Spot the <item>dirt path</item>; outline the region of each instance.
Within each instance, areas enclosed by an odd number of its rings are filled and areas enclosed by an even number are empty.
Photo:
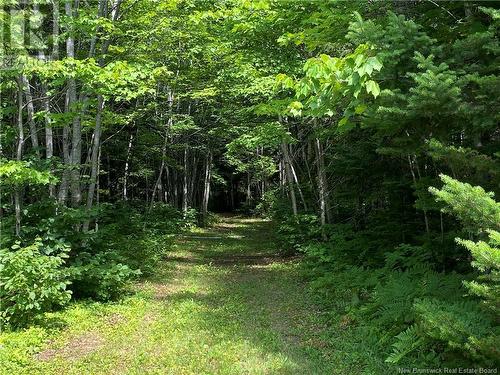
[[[337,370],[321,337],[322,327],[297,274],[297,261],[277,256],[268,222],[253,219],[225,218],[216,227],[206,230],[197,230],[179,237],[173,250],[154,278],[138,286],[138,293],[118,304],[78,306],[67,312],[70,323],[69,329],[38,353],[24,369],[29,373],[58,374],[309,374],[347,373]],[[71,329],[71,319],[80,322],[85,319],[86,324]]]

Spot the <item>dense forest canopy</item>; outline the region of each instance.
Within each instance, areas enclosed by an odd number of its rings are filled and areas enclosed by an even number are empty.
[[[448,364],[496,366],[500,357],[499,328],[500,205],[495,199],[500,192],[499,74],[500,62],[500,10],[497,1],[408,1],[168,0],[21,1],[1,0],[0,97],[0,324],[9,329],[28,326],[37,315],[79,298],[116,299],[128,280],[153,273],[160,260],[156,233],[177,233],[188,225],[209,226],[216,212],[237,212],[271,218],[282,254],[301,254],[306,278],[323,306],[340,309],[373,339],[373,345],[387,363]]]

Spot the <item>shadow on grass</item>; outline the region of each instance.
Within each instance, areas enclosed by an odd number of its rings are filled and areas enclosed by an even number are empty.
[[[301,285],[295,282],[290,269],[280,265],[267,264],[256,266],[238,266],[230,268],[225,267],[218,277],[212,276],[206,277],[206,288],[199,290],[181,290],[164,296],[163,303],[172,307],[195,304],[196,308],[191,310],[190,332],[210,332],[210,335],[234,346],[246,342],[265,358],[280,358],[279,373],[294,374],[318,374],[329,373],[329,364],[318,359],[321,355],[310,343],[319,342],[318,338],[309,340],[318,334],[309,326],[305,299]],[[316,351],[315,359],[310,357],[311,352]]]
[[[314,374],[333,373],[330,364],[322,359],[320,351],[311,344],[320,341],[317,337],[319,333],[310,322],[307,296],[298,280],[291,262],[294,258],[283,258],[276,255],[268,221],[254,221],[247,222],[237,218],[230,218],[211,230],[205,236],[226,235],[222,240],[195,238],[183,238],[178,247],[188,255],[177,257],[173,254],[166,260],[187,266],[188,277],[196,281],[199,285],[179,289],[163,295],[161,301],[166,308],[180,310],[186,306],[196,306],[190,310],[189,329],[190,333],[209,332],[209,336],[235,347],[246,343],[263,358],[264,365],[270,365],[277,360],[279,364],[274,363],[273,371],[288,374]],[[227,235],[241,235],[240,239],[228,238]],[[230,229],[221,233],[220,226],[227,228],[229,223]],[[240,359],[251,361],[249,354]]]

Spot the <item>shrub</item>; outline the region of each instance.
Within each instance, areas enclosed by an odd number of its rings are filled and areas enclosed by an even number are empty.
[[[482,299],[482,304],[475,300],[467,304],[465,303],[443,304],[439,301],[416,304],[427,329],[428,334],[437,340],[447,342],[450,347],[462,350],[473,358],[481,360],[489,364],[495,363],[499,356],[498,348],[500,344],[498,324],[487,316],[492,313],[497,317],[500,310],[500,235],[497,230],[500,226],[500,204],[493,199],[494,193],[488,193],[480,187],[461,182],[444,175],[440,175],[444,185],[441,190],[430,188],[430,192],[447,205],[442,211],[456,215],[470,236],[474,235],[482,237],[487,233],[488,241],[482,241],[464,240],[457,237],[456,241],[470,251],[473,259],[472,266],[480,272],[475,281],[464,281],[464,284],[471,294]]]
[[[120,263],[120,259],[116,253],[111,252],[92,254],[84,252],[77,255],[70,268],[70,272],[74,294],[79,297],[87,297],[102,300],[106,300],[116,298],[128,282],[133,278],[141,274],[140,270],[134,270],[122,263]]]
[[[424,337],[430,338],[441,342],[445,342],[450,350],[464,353],[473,360],[492,366],[499,357],[500,337],[500,330],[494,323],[493,317],[480,308],[476,301],[467,299],[452,301],[446,301],[435,299],[424,299],[415,303],[415,309],[419,318],[419,323]]]
[[[428,189],[437,197],[435,198],[448,204],[444,211],[453,213],[462,221],[466,230],[470,233],[484,237],[487,233],[489,238],[485,241],[464,240],[457,237],[456,241],[470,251],[473,259],[472,266],[480,272],[476,281],[464,283],[471,293],[482,298],[484,304],[496,314],[500,313],[500,235],[498,231],[500,227],[500,203],[493,200],[494,194],[485,192],[481,187],[474,187],[466,183],[463,183],[441,174],[444,185],[441,190],[434,188]]]
[[[128,235],[124,237],[117,237],[109,246],[120,256],[115,261],[126,265],[132,269],[140,269],[142,275],[147,276],[152,275],[158,267],[160,261],[165,258],[170,247],[172,246],[174,237],[171,235],[158,235],[151,232],[147,232],[140,235]]]
[[[43,244],[38,240],[30,246],[22,247],[18,244],[14,245],[11,250],[7,249],[0,250],[0,324],[5,326],[16,327],[24,326],[31,322],[38,314],[50,310],[55,307],[64,305],[71,299],[71,292],[66,289],[69,283],[67,279],[67,273],[63,267],[68,252],[61,252],[57,255],[47,255],[42,252]]]
[[[280,223],[277,234],[278,240],[282,245],[281,245],[284,251],[292,253],[298,251],[301,246],[302,245],[314,240],[321,238],[321,230],[317,216],[310,214],[300,214],[298,215],[291,215]]]
[[[500,233],[493,230],[489,230],[489,242],[480,241],[476,242],[458,239],[457,241],[464,246],[471,252],[473,259],[472,266],[481,272],[476,281],[464,282],[471,293],[484,299],[484,304],[494,312],[498,314],[500,311]]]
[[[116,297],[127,282],[138,275],[139,271],[146,276],[153,273],[171,244],[171,234],[179,232],[196,221],[196,210],[189,210],[186,217],[178,210],[167,204],[156,203],[151,207],[145,208],[141,202],[123,202],[115,205],[103,204],[97,206],[89,213],[82,209],[76,209],[58,206],[53,202],[45,200],[26,207],[27,213],[26,217],[27,229],[25,233],[28,238],[42,237],[46,251],[50,249],[56,253],[60,247],[68,243],[71,248],[67,262],[70,267],[71,289],[75,297],[95,298],[102,300]],[[98,223],[98,230],[85,231],[75,230],[88,218]]]
[[[275,207],[275,203],[277,199],[277,190],[269,190],[264,193],[260,201],[255,208],[255,214],[267,218],[272,218]]]

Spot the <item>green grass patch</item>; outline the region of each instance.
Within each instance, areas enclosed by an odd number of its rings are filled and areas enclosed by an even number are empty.
[[[38,325],[26,330],[0,334],[0,364],[1,374],[191,374],[308,374],[387,373],[387,366],[362,343],[366,340],[342,323],[340,316],[327,315],[317,309],[301,279],[297,260],[278,258],[268,222],[252,219],[226,218],[210,229],[196,229],[178,236],[167,258],[152,277],[136,285],[134,294],[114,303],[75,303],[64,311],[48,314]]]

